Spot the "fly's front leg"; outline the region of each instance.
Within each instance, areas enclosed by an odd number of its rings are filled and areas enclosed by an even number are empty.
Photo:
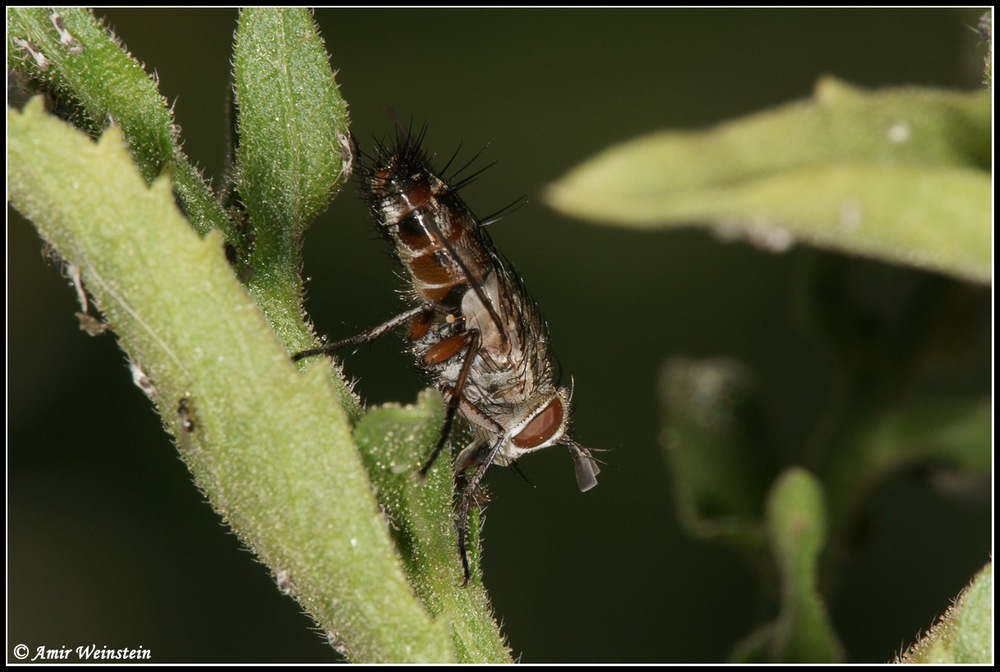
[[[331,353],[343,347],[371,342],[392,331],[413,318],[433,310],[433,305],[427,304],[412,309],[392,318],[386,322],[356,336],[338,341],[318,348],[303,351],[293,354],[291,358],[293,362],[306,358]]]
[[[480,464],[488,453],[489,446],[483,441],[477,439],[460,453],[455,462],[454,470],[457,482],[464,477],[464,473],[474,466]],[[471,424],[487,431],[494,436],[500,436],[504,434],[504,427],[483,412],[476,406],[463,397],[460,402],[460,406],[463,412],[463,417]]]
[[[486,430],[496,437],[494,443],[486,444],[481,439],[477,439],[460,453],[456,460],[454,469],[456,489],[460,491],[460,501],[455,523],[458,540],[458,548],[463,566],[463,586],[467,585],[471,573],[468,558],[466,539],[468,531],[468,517],[469,511],[476,500],[476,490],[486,471],[495,459],[498,451],[505,441],[505,432],[502,426],[462,396],[460,403],[464,416],[469,422]],[[467,481],[466,472],[474,466],[478,466],[472,481]]]
[[[467,584],[471,575],[466,544],[469,510],[474,499],[476,490],[484,477],[487,470],[506,440],[506,436],[500,436],[494,441],[485,457],[479,464],[471,480],[463,486],[456,518],[456,528],[459,550],[463,567],[463,587]]]

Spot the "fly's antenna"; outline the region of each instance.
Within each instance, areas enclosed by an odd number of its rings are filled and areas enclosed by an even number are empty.
[[[595,458],[591,455],[590,450],[582,446],[571,439],[563,442],[569,449],[573,459],[578,486],[581,492],[586,492],[594,487],[598,484],[596,476],[600,473],[600,469]]]

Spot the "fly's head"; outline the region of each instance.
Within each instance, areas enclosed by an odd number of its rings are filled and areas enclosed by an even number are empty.
[[[570,390],[566,388],[558,388],[553,392],[543,395],[537,395],[533,403],[526,406],[528,410],[518,422],[513,423],[510,429],[510,443],[503,452],[502,456],[507,463],[513,462],[525,454],[553,445],[564,445],[568,447],[573,458],[578,485],[581,491],[585,492],[597,485],[596,477],[600,470],[590,451],[573,440],[568,434],[570,411]]]

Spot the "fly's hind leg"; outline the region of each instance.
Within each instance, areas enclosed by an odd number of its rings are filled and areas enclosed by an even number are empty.
[[[386,322],[372,328],[367,331],[353,337],[345,339],[317,348],[303,351],[293,354],[291,358],[294,363],[306,358],[320,355],[329,354],[343,347],[354,345],[359,345],[373,341],[390,332],[416,317],[434,309],[432,304],[426,304],[412,309],[392,318]]]

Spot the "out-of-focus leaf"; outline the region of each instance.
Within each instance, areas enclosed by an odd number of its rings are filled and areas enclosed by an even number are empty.
[[[989,474],[992,468],[992,401],[986,398],[978,402],[922,403],[885,413],[869,428],[843,444],[840,450],[831,455],[823,478],[828,490],[828,502],[831,524],[838,529],[846,523],[851,513],[879,482],[894,470],[920,463],[951,467],[977,474]]]
[[[829,78],[819,81],[813,100],[792,104],[701,132],[664,132],[610,148],[549,187],[547,199],[557,210],[586,219],[640,228],[660,228],[708,223],[723,237],[744,239],[770,250],[781,251],[798,242],[931,270],[982,283],[991,282],[991,100],[988,92],[956,93],[913,88],[866,92]]]
[[[780,612],[776,621],[754,633],[738,649],[735,657],[742,661],[795,662],[839,662],[843,657],[843,652],[817,588],[817,560],[825,542],[826,530],[822,488],[816,479],[805,470],[794,468],[787,471],[778,479],[768,500],[767,513],[768,536],[778,567],[782,595]]]
[[[757,398],[752,374],[737,362],[725,359],[701,360],[674,358],[664,365],[660,380],[660,394],[666,418],[660,440],[665,459],[670,466],[680,521],[690,533],[706,538],[720,537],[743,547],[762,549],[764,540],[763,509],[766,494],[777,472],[763,410]]]

